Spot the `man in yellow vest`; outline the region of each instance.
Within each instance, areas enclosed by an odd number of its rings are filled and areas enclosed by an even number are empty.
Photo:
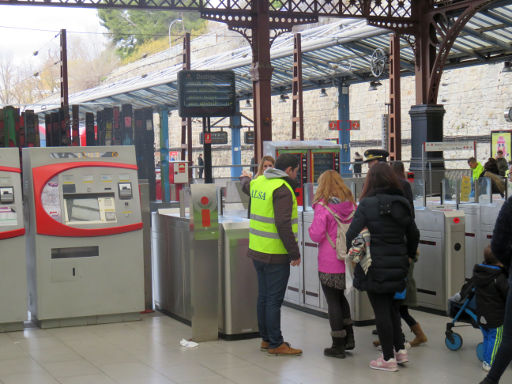
[[[475,185],[478,181],[478,179],[484,170],[484,168],[481,164],[475,157],[470,157],[468,160],[468,164],[469,166],[472,170],[472,180],[471,178],[472,185],[472,190],[470,196],[474,196],[475,189]]]
[[[297,185],[296,181],[299,161],[296,156],[289,154],[282,154],[277,160],[274,168],[267,169],[264,174],[251,181],[250,188],[251,203],[250,208],[250,227],[248,256],[252,259],[257,272],[258,284],[258,291],[257,312],[259,329],[262,340],[260,349],[274,355],[302,355],[302,350],[294,348],[284,341],[281,331],[281,306],[283,302],[290,272],[290,265],[297,266],[301,263],[300,253],[297,241],[298,225],[297,201],[294,190]]]

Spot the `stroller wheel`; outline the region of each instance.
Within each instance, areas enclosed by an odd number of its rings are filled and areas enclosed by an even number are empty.
[[[485,360],[484,359],[484,346],[482,342],[477,345],[476,352],[477,358],[481,361]]]
[[[446,335],[445,342],[445,344],[449,350],[455,351],[459,350],[462,346],[463,345],[463,341],[462,337],[458,333],[452,332],[450,332],[450,333]]]

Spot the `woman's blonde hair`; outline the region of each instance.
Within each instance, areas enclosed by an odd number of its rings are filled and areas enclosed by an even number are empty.
[[[258,167],[256,176],[260,176],[263,175],[263,166],[266,160],[272,163],[272,167],[273,166],[275,165],[275,161],[273,157],[271,156],[263,156],[258,166]]]
[[[321,174],[318,180],[318,187],[314,196],[314,201],[315,203],[321,200],[328,202],[329,198],[336,197],[342,201],[350,201],[355,204],[355,202],[352,193],[348,187],[347,187],[339,173],[333,170],[327,170]]]

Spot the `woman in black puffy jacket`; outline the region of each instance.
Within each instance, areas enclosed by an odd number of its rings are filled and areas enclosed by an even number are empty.
[[[360,202],[346,236],[346,241],[349,246],[352,241],[365,227],[369,230],[371,238],[370,246],[371,260],[371,265],[365,273],[359,264],[355,269],[354,286],[358,289],[367,292],[375,314],[378,335],[382,346],[383,356],[369,363],[371,368],[388,371],[394,371],[398,369],[397,364],[402,364],[408,361],[407,351],[405,351],[399,311],[400,301],[394,300],[395,293],[404,291],[406,285],[406,281],[409,265],[409,258],[414,258],[419,240],[419,233],[413,218],[412,207],[403,194],[398,178],[387,163],[377,163],[370,168],[363,189]]]

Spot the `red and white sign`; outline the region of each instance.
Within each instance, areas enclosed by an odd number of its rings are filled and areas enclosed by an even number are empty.
[[[211,133],[204,133],[204,143],[207,144],[211,144],[212,142]]]

